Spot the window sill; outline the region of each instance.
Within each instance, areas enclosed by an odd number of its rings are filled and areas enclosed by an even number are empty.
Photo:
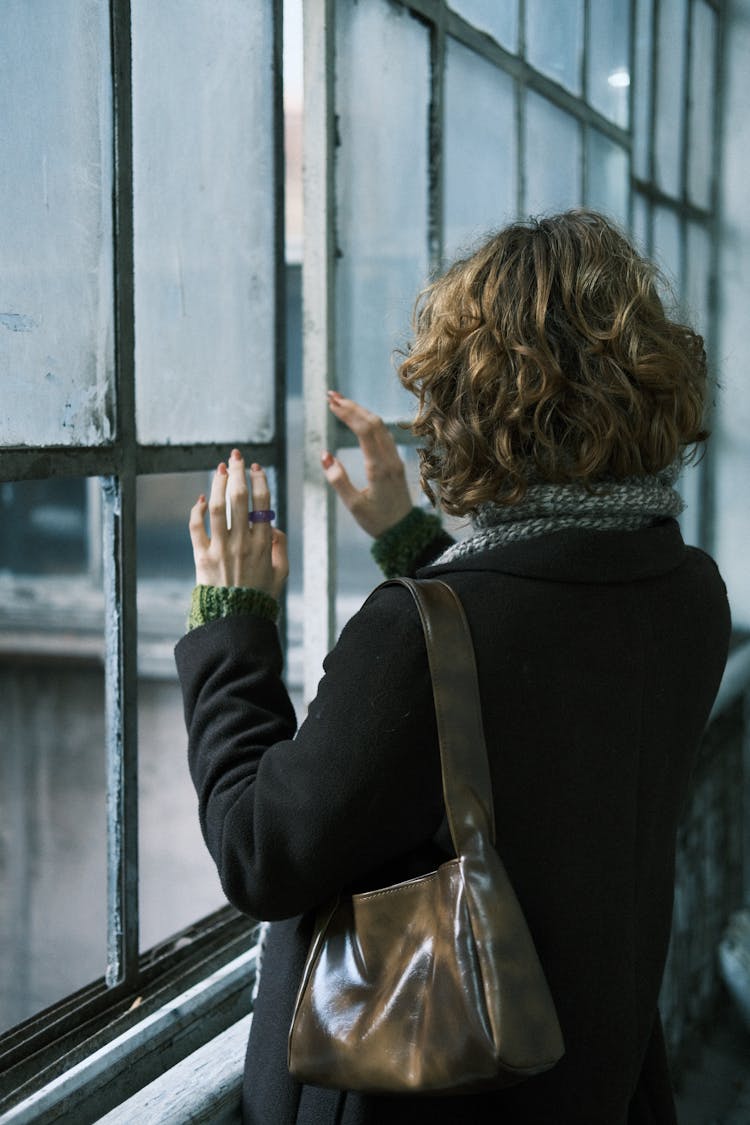
[[[258,946],[253,946],[180,994],[103,1046],[64,1071],[3,1114],[2,1125],[41,1125],[74,1120],[81,1125],[99,1121],[103,1115],[115,1112],[132,1098],[146,1097],[154,1084],[168,1082],[181,1062],[196,1061],[201,1049],[209,1053],[202,1060],[210,1059],[212,1067],[218,1066],[223,1033],[245,1019],[250,1009]],[[227,1050],[226,1087],[222,1085],[222,1099],[235,1084],[237,1064],[241,1074],[242,1052],[238,1061]],[[206,1090],[206,1100],[215,1106],[220,1093],[215,1076]],[[134,1117],[111,1117],[113,1121],[148,1120],[138,1114]],[[206,1117],[212,1121],[237,1119]]]

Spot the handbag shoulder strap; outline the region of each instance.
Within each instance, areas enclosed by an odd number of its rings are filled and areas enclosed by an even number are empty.
[[[495,844],[495,829],[491,779],[483,727],[474,649],[463,606],[457,594],[448,584],[438,579],[395,578],[384,582],[381,586],[400,584],[409,590],[416,603],[423,627],[433,691],[440,752],[444,800],[453,845],[459,857],[468,850],[476,851],[476,836]]]

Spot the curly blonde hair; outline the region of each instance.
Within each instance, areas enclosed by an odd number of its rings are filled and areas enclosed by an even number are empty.
[[[418,397],[418,411],[409,429],[425,442],[419,450],[423,491],[449,514],[463,515],[487,500],[514,505],[523,499],[530,482],[581,483],[590,488],[609,480],[658,473],[709,437],[703,425],[707,378],[703,339],[693,329],[668,318],[657,290],[660,274],[602,214],[578,210],[510,225],[486,241],[472,256],[458,261],[418,297],[414,318],[414,340],[397,370],[402,384]]]

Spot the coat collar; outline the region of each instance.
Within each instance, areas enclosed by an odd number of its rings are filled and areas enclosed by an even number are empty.
[[[417,577],[425,578],[466,571],[496,571],[522,577],[552,581],[591,583],[627,582],[653,577],[670,572],[682,564],[686,555],[686,549],[677,520],[665,519],[650,527],[635,531],[613,531],[565,530],[488,549],[443,564],[424,567],[417,571]]]

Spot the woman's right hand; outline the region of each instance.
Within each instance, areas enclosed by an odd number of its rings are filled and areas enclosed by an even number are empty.
[[[321,461],[326,478],[363,530],[374,538],[378,537],[405,517],[413,507],[406,480],[404,463],[399,455],[395,442],[382,419],[352,400],[345,398],[335,391],[328,391],[330,411],[357,436],[363,455],[368,484],[362,491],[354,487],[342,463],[328,451],[322,451]]]

